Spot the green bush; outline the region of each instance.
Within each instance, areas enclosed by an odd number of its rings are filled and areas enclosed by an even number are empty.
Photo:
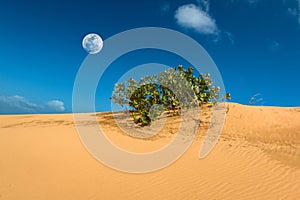
[[[167,70],[169,71],[162,72],[157,75],[142,77],[139,82],[138,82],[132,78],[125,83],[116,84],[111,99],[114,103],[119,105],[129,107],[132,112],[131,112],[134,122],[142,126],[148,125],[165,111],[173,111],[173,114],[180,114],[180,111],[184,108],[190,108],[196,105],[209,102],[215,102],[220,98],[219,95],[220,87],[212,85],[212,81],[209,73],[196,75],[195,77],[192,66],[185,70],[181,65],[172,69]],[[230,98],[230,94],[226,94],[224,98]]]

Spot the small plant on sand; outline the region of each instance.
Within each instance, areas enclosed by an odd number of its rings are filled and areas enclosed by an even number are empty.
[[[211,85],[213,84],[209,74],[198,74],[198,77],[194,73],[194,68],[190,67],[186,70],[181,66],[179,66],[164,72],[162,72],[157,75],[143,77],[138,82],[131,77],[126,83],[116,83],[111,99],[114,103],[122,106],[123,107],[129,107],[134,122],[142,126],[150,125],[152,120],[154,120],[165,111],[171,111],[175,115],[179,115],[181,110],[182,109],[192,107],[196,104],[200,104],[210,102],[215,103],[220,97],[219,95],[220,87]],[[226,94],[224,98],[230,98],[230,94]]]

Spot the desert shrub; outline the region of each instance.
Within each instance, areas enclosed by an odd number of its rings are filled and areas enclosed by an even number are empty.
[[[111,99],[114,103],[130,109],[134,122],[142,126],[148,125],[165,111],[171,112],[176,115],[180,113],[183,108],[190,108],[200,103],[215,102],[220,98],[219,93],[220,87],[211,85],[213,84],[209,73],[195,75],[192,67],[185,69],[181,66],[179,66],[164,72],[162,72],[157,75],[143,77],[138,82],[131,77],[126,83],[116,83]],[[230,94],[226,94],[225,98],[230,98]]]

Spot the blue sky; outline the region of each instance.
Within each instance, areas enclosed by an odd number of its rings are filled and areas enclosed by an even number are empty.
[[[31,0],[27,1],[3,0],[0,4],[0,59],[0,113],[39,113],[72,112],[72,90],[76,74],[87,54],[80,45],[85,35],[92,32],[98,33],[104,40],[120,32],[130,29],[141,27],[162,27],[172,29],[186,34],[198,42],[205,48],[217,65],[222,75],[226,90],[232,94],[232,101],[247,104],[250,98],[258,92],[263,100],[257,103],[261,105],[288,106],[300,106],[299,78],[300,70],[300,0],[215,0],[207,1],[203,0],[135,1],[104,1],[89,0],[85,1],[35,1]],[[121,57],[109,67],[99,83],[96,98],[98,112],[111,110],[109,98],[115,81],[133,66],[149,62],[161,62],[170,66],[175,66],[184,62],[172,55],[164,56],[159,51],[138,51]]]

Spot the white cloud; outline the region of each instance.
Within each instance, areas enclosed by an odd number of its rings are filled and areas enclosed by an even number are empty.
[[[280,50],[280,46],[281,47],[279,43],[276,41],[269,39],[267,39],[267,44],[269,49],[273,51],[277,51]]]
[[[300,0],[298,0],[298,23],[300,26]]]
[[[61,112],[65,111],[64,104],[62,101],[54,100],[48,102],[44,104],[39,105],[31,102],[25,98],[21,96],[16,95],[14,96],[0,96],[0,114],[18,114],[39,113],[46,113]]]
[[[163,14],[167,13],[170,9],[170,3],[166,2],[165,2],[160,6],[160,9]]]
[[[235,43],[234,37],[232,33],[227,31],[224,32],[224,33],[229,41],[230,41],[230,42],[233,46]]]
[[[287,11],[289,15],[295,18],[295,20],[296,18],[299,25],[300,27],[300,0],[296,0],[296,5],[292,6],[294,7],[289,7]]]
[[[296,18],[299,26],[300,26],[300,0],[297,0],[297,4],[296,7],[292,8],[288,8],[288,14],[292,15],[291,16]]]
[[[21,96],[16,95],[14,96],[0,96],[0,113],[33,113],[37,111],[38,107],[36,104],[30,102]]]
[[[288,8],[288,12],[291,16],[296,17],[298,16],[298,10],[295,8]]]
[[[63,112],[65,110],[64,103],[61,101],[57,100],[53,100],[46,103],[46,104],[49,110],[52,110],[58,112]]]
[[[201,8],[206,12],[208,13],[209,11],[210,4],[210,0],[196,0],[196,1]]]
[[[203,2],[204,8],[200,6],[197,6],[193,4],[189,4],[181,6],[176,10],[175,15],[176,22],[181,26],[190,29],[192,29],[200,33],[205,34],[212,34],[216,35],[219,32],[216,24],[214,19],[210,16],[208,12],[207,13],[209,6],[209,2],[207,1],[201,1],[199,2]]]

